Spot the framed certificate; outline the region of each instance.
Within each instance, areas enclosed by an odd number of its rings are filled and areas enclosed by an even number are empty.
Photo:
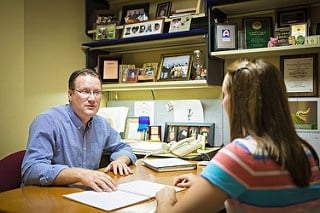
[[[302,55],[298,55],[280,56],[280,67],[283,74],[284,79],[288,95],[289,97],[296,96],[317,96],[318,92],[317,85],[317,74],[318,54],[306,54]]]
[[[224,24],[218,23],[214,23],[214,34],[213,32],[214,38],[214,51],[231,50],[237,49],[237,45],[238,41],[237,36],[238,36],[237,31],[237,24],[233,23],[228,23]]]
[[[121,63],[121,57],[115,57],[107,55],[99,55],[98,58],[98,71],[101,77],[102,82],[105,83],[112,83],[119,82],[119,66]]]

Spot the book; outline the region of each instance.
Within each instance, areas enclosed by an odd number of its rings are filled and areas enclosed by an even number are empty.
[[[197,164],[178,158],[160,158],[158,159],[146,159],[142,160],[142,165],[143,165],[158,172],[176,171],[185,170],[190,170],[195,169],[197,168]]]
[[[68,194],[63,195],[63,197],[68,199],[88,205],[97,208],[104,210],[109,211],[117,209],[138,203],[146,200],[154,198],[157,192],[161,189],[168,185],[148,181],[140,180],[129,182],[127,183],[119,184],[116,191],[109,192],[105,192],[87,191],[79,192]],[[185,188],[175,187],[176,192],[183,190]]]

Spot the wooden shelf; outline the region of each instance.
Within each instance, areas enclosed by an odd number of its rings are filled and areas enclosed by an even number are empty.
[[[129,83],[109,84],[103,84],[102,87],[102,91],[121,91],[140,90],[162,90],[167,89],[165,90],[172,89],[191,89],[208,88],[212,88],[214,87],[208,85],[206,80],[191,80],[189,81],[173,81],[153,82],[133,83]]]
[[[279,47],[262,48],[246,49],[235,50],[221,51],[211,52],[211,56],[215,56],[216,57],[225,59],[242,57],[263,56],[267,55],[270,56],[275,55],[273,56],[286,55],[303,54],[316,53],[320,52],[320,44],[306,44],[304,45],[283,46]]]
[[[200,30],[194,30],[186,32],[170,33],[166,33],[159,35],[154,35],[137,37],[120,39],[99,41],[81,44],[84,48],[88,48],[91,50],[101,50],[114,53],[127,53],[134,52],[149,51],[150,49],[155,50],[159,50],[164,49],[169,47],[171,48],[177,46],[182,46],[186,45],[189,47],[197,46],[206,44],[206,31],[198,29]]]

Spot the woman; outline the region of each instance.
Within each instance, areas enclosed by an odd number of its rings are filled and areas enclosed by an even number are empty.
[[[225,208],[227,212],[309,212],[320,212],[320,182],[319,159],[314,149],[305,141],[297,135],[291,118],[284,83],[279,71],[273,64],[261,59],[237,61],[230,66],[225,77],[222,88],[223,96],[223,106],[229,117],[231,143],[227,145],[216,154],[199,176],[188,174],[178,177],[174,184],[181,187],[191,187],[177,203],[175,191],[171,188],[166,188],[158,192],[156,196],[157,202],[157,212],[216,212]]]

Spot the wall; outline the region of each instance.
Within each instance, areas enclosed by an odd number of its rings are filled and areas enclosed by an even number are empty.
[[[3,100],[1,106],[1,120],[0,133],[1,141],[0,158],[1,158],[12,152],[25,148],[27,140],[29,126],[35,116],[46,109],[54,105],[67,103],[67,81],[71,72],[85,66],[85,53],[81,48],[81,44],[90,40],[85,36],[84,15],[84,0],[70,0],[66,1],[62,0],[51,1],[33,0],[6,0],[1,2],[0,13],[1,18],[0,20],[2,48],[0,60],[3,68],[1,82],[1,88]]]

